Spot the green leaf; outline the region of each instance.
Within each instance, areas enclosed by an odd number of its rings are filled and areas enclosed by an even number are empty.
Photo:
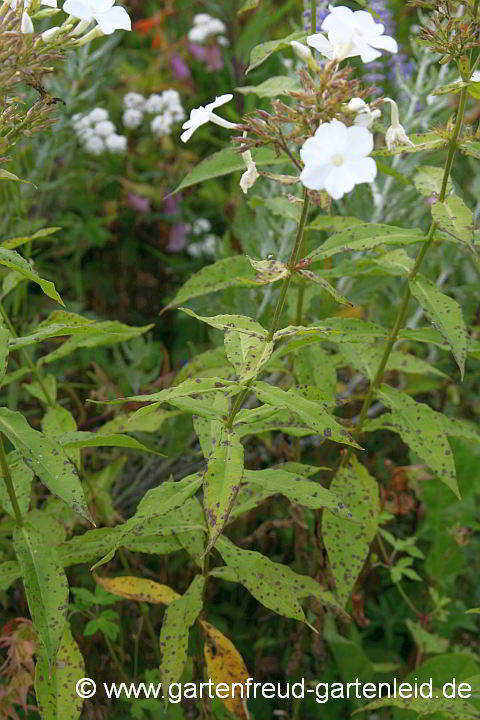
[[[16,271],[26,278],[38,284],[46,295],[62,305],[64,304],[53,283],[40,277],[30,263],[17,252],[0,247],[0,264]]]
[[[332,236],[318,248],[310,253],[307,257],[313,262],[326,258],[345,251],[361,251],[374,248],[383,245],[407,245],[424,241],[425,237],[424,233],[417,229],[406,229],[384,224],[365,223],[351,227]]]
[[[449,142],[434,132],[423,134],[410,134],[409,137],[414,146],[408,145],[400,145],[390,150],[385,147],[373,151],[372,156],[393,156],[399,154],[407,153],[426,152],[440,149],[446,147]]]
[[[27,384],[23,384],[23,389],[27,391],[31,396],[39,400],[43,405],[48,406],[50,401],[55,402],[57,397],[57,386],[56,377],[53,375],[47,375],[42,378],[42,384],[37,381]],[[44,390],[45,389],[48,395],[48,401],[44,391]]]
[[[78,431],[61,433],[56,438],[60,445],[67,449],[72,449],[90,447],[120,447],[154,453],[160,455],[157,451],[152,450],[134,438],[127,435],[119,434],[109,434],[97,432]]]
[[[419,717],[439,713],[441,713],[441,717],[451,720],[479,720],[480,714],[472,704],[465,700],[459,698],[449,699],[442,697],[442,692],[441,688],[433,688],[433,697],[422,698],[422,697],[415,698],[389,697],[382,698],[369,703],[353,713],[368,711],[391,706],[406,711],[411,711],[417,713]]]
[[[170,603],[166,610],[160,634],[160,648],[162,655],[160,670],[163,684],[166,688],[171,684],[180,681],[187,661],[187,654],[189,629],[195,622],[203,607],[203,593],[206,579],[201,575],[196,575],[186,592],[179,598]]]
[[[297,224],[299,222],[301,214],[301,208],[302,202],[300,198],[295,198],[295,202],[290,201],[287,197],[278,197],[262,199],[255,197],[251,202],[255,201],[254,207],[261,203],[263,205],[269,209],[274,214],[292,220]]]
[[[226,331],[224,339],[226,355],[228,359],[234,367],[240,382],[244,382],[258,375],[260,371],[268,362],[272,354],[274,346],[274,341],[267,341],[266,334],[264,339],[231,330],[233,331]]]
[[[476,159],[480,159],[480,141],[476,140],[467,140],[469,141],[461,142],[458,146],[460,151],[464,154],[468,156],[474,157]]]
[[[327,404],[332,407],[336,407],[336,357],[323,349],[319,344],[302,347],[297,353],[295,359],[295,374],[299,384],[308,385],[312,383],[323,391],[324,397]]]
[[[278,493],[284,495],[293,503],[314,509],[327,508],[335,514],[348,519],[353,517],[349,508],[343,501],[342,497],[325,488],[318,482],[308,480],[300,475],[277,467],[257,471],[245,470],[243,474],[243,480],[251,484],[259,485],[273,494]]]
[[[43,718],[47,720],[79,720],[82,711],[83,701],[76,691],[76,683],[85,676],[85,666],[81,652],[67,623],[65,627],[63,637],[57,655],[57,659],[50,672],[47,654],[41,645],[37,650],[37,659],[35,671],[35,689],[37,701]]]
[[[450,346],[463,378],[467,353],[468,339],[468,334],[461,307],[457,301],[441,292],[439,288],[427,278],[418,274],[414,279],[409,281],[410,289],[412,294],[423,308],[427,317],[438,330]]]
[[[51,671],[63,636],[68,606],[68,583],[55,548],[51,546],[47,537],[44,537],[31,523],[26,523],[21,527],[15,527],[13,535],[14,547],[20,566],[30,612],[35,628],[45,648],[49,670]],[[44,551],[48,546],[48,552]]]
[[[237,12],[237,14],[241,14],[248,11],[258,7],[259,3],[259,0],[246,0]]]
[[[432,195],[440,195],[444,174],[444,169],[442,168],[430,166],[420,166],[417,170],[414,180],[415,187],[423,196],[428,197]],[[448,194],[452,191],[453,187],[452,181],[449,178],[447,185],[446,193]]]
[[[329,412],[328,405],[324,403],[313,402],[304,397],[292,388],[286,391],[258,380],[253,386],[259,400],[263,402],[278,408],[286,409],[298,415],[307,426],[323,437],[332,441],[350,445],[357,448],[362,449],[352,438],[348,432],[338,423]]]
[[[285,262],[274,260],[256,260],[247,256],[250,263],[253,268],[257,273],[253,281],[256,284],[268,284],[284,278],[288,275],[288,269]]]
[[[365,222],[353,216],[340,216],[318,215],[311,223],[305,227],[305,231],[312,230],[321,230],[337,232],[343,231],[356,225],[361,225]]]
[[[15,561],[7,561],[0,564],[0,590],[2,591],[7,590],[14,581],[21,577],[21,570],[19,564]]]
[[[306,619],[300,603],[301,599],[312,596],[318,599],[322,604],[348,620],[347,616],[332,593],[323,588],[319,583],[307,576],[297,574],[286,565],[272,561],[267,557],[257,552],[240,549],[224,536],[218,539],[216,547],[228,567],[234,571],[237,581],[244,585],[255,598],[266,607],[285,617],[298,620],[306,623]]]
[[[287,95],[291,92],[297,92],[302,90],[300,83],[296,77],[286,76],[273,76],[257,85],[253,85],[236,87],[235,91],[245,95],[248,94],[254,94],[261,98],[275,98],[282,95]]]
[[[212,451],[208,461],[207,467],[203,475],[204,505],[206,518],[209,531],[209,539],[207,551],[212,547],[221,533],[227,521],[241,483],[244,466],[244,448],[235,430],[224,426],[216,443],[212,440]]]
[[[405,621],[406,625],[414,640],[419,652],[423,655],[437,654],[447,652],[450,644],[449,640],[434,633],[428,631],[419,624],[407,618]]]
[[[233,172],[245,170],[245,163],[240,153],[235,152],[233,148],[227,147],[217,152],[200,162],[182,181],[178,186],[170,195],[175,194],[184,189],[213,178],[221,177]],[[265,147],[252,151],[252,157],[258,167],[268,165],[285,164],[287,161],[284,156],[277,157],[273,150]]]
[[[439,202],[435,203],[432,207],[432,217],[440,228],[469,248],[473,250],[473,226],[474,224],[472,212],[466,205],[462,199],[456,195],[449,195],[443,203]]]
[[[33,471],[52,493],[61,499],[74,511],[90,521],[91,519],[77,470],[66,454],[61,445],[52,438],[46,436],[30,427],[23,415],[5,408],[0,408],[0,429],[17,449],[22,456],[27,466]]]
[[[340,354],[344,357],[346,362],[367,375],[368,378],[373,381],[383,355],[383,347],[378,345],[364,346],[359,354],[357,345],[345,343],[340,347]],[[438,375],[445,378],[449,377],[444,373],[425,361],[412,355],[398,351],[392,351],[388,359],[386,369],[390,371],[395,370],[407,373],[423,375],[429,373]]]
[[[46,412],[42,419],[41,424],[43,433],[48,436],[53,436],[55,440],[59,440],[55,437],[64,432],[77,431],[77,424],[74,417],[67,409],[57,404],[52,407],[48,407]],[[75,467],[80,468],[80,464],[81,456],[79,450],[71,450],[66,453],[70,460],[74,463]]]
[[[9,180],[22,183],[34,185],[32,186],[36,187],[34,184],[28,181],[24,180],[20,178],[16,175],[4,169],[0,169],[0,180]]]
[[[323,515],[322,528],[323,537],[336,585],[337,594],[341,602],[345,605],[367,558],[370,544],[377,531],[380,508],[378,483],[359,462],[356,458],[352,457],[348,465],[341,467],[330,485],[330,490],[343,498],[350,508],[357,523],[348,522],[326,510]]]
[[[236,255],[216,262],[203,268],[189,277],[171,301],[163,308],[162,313],[191,299],[232,286],[248,286],[254,279],[254,274],[247,258],[242,255]]]
[[[303,31],[297,31],[279,40],[274,40],[265,42],[258,45],[253,48],[250,55],[249,65],[246,71],[246,75],[252,70],[260,65],[275,52],[281,49],[290,48],[290,43],[292,40],[301,41],[306,38],[306,33]]]
[[[292,336],[301,336],[296,339],[285,343],[273,354],[273,358],[280,357],[292,351],[321,340],[335,343],[348,342],[361,342],[378,338],[386,337],[386,331],[380,326],[373,323],[354,318],[335,317],[324,320],[322,324],[308,327],[296,326],[289,326],[275,333],[274,340]]]
[[[50,236],[50,235],[55,233],[62,229],[61,227],[50,227],[46,228],[42,228],[29,236],[23,236],[11,238],[4,241],[0,243],[0,247],[11,250],[24,244],[35,241],[35,240]]]
[[[217,329],[224,330],[236,330],[237,332],[252,336],[262,340],[268,335],[267,331],[255,320],[247,316],[239,315],[218,315],[210,317],[197,315],[195,312],[186,308],[179,308],[185,313]]]
[[[432,95],[436,96],[448,94],[455,94],[461,91],[462,87],[468,87],[469,83],[462,81],[455,81],[448,84],[437,87],[432,93]]]
[[[122,525],[118,535],[107,554],[93,566],[92,570],[108,562],[114,555],[117,549],[127,543],[130,538],[141,534],[147,523],[161,517],[183,505],[187,499],[194,495],[202,483],[202,472],[188,476],[177,482],[165,481],[159,486],[148,491],[141,500],[134,515],[128,521]]]
[[[296,273],[301,277],[320,286],[333,297],[336,302],[353,307],[354,305],[349,300],[339,293],[333,285],[325,279],[308,270],[301,270]]]
[[[337,667],[344,683],[350,682],[352,678],[358,679],[362,684],[374,681],[374,668],[370,660],[362,648],[360,642],[360,637],[355,640],[356,636],[355,633],[351,633],[352,639],[339,634],[335,626],[334,618],[331,614],[327,614],[325,618],[325,625],[323,636],[327,642],[332,653]],[[354,701],[355,706],[360,703]]]
[[[388,424],[394,432],[399,433],[405,443],[415,451],[421,458],[455,494],[460,499],[460,495],[457,481],[454,460],[445,430],[439,414],[424,403],[419,403],[404,393],[389,386],[381,385],[377,392],[378,398],[393,412],[388,418]]]
[[[30,503],[33,474],[32,470],[26,465],[18,451],[13,451],[7,455],[7,461],[12,479],[19,506],[22,516],[27,513]],[[12,506],[3,477],[0,481],[0,503],[5,511],[12,517],[16,517]]]
[[[372,258],[373,262],[381,267],[386,269],[391,273],[401,275],[405,277],[409,275],[414,266],[414,260],[402,249],[398,249],[386,253],[377,258]]]
[[[120,322],[116,321],[105,321],[85,328],[83,332],[78,332],[67,340],[59,347],[39,359],[39,364],[47,364],[67,356],[81,347],[97,347],[106,345],[110,345],[121,342],[125,342],[145,333],[153,327],[153,324],[140,327],[131,327]]]

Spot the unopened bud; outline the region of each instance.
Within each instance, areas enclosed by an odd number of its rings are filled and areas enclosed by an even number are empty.
[[[290,41],[290,45],[293,51],[297,57],[305,63],[313,70],[317,70],[317,66],[310,50],[306,45],[297,41]]]
[[[27,12],[23,12],[22,16],[20,29],[22,34],[30,34],[34,32],[34,29],[32,21],[30,17]]]

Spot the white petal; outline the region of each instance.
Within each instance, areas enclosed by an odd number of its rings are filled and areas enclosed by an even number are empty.
[[[334,166],[331,167],[331,171],[325,179],[325,188],[329,195],[334,199],[338,199],[342,198],[344,194],[350,192],[353,190],[355,183],[351,175],[348,170],[347,166],[343,165],[338,167]]]
[[[129,15],[123,7],[115,6],[105,12],[96,14],[95,18],[103,33],[106,35],[112,34],[117,29],[131,30],[131,21]]]
[[[330,42],[325,36],[320,33],[307,37],[307,44],[312,47],[325,56],[331,60],[333,56],[333,46]]]
[[[228,102],[233,98],[233,94],[225,94],[218,97],[216,97],[214,101],[206,105],[205,108],[208,111],[210,111],[217,107],[218,107]]]
[[[99,13],[105,13],[113,7],[115,0],[88,0],[88,1],[93,10],[94,9],[96,14]]]
[[[199,126],[194,126],[196,127],[192,127],[181,134],[180,138],[184,143],[188,141],[193,134],[197,128]]]
[[[321,165],[313,163],[305,166],[300,175],[300,180],[305,187],[314,190],[322,190],[325,186],[325,180],[331,170],[332,166],[329,164],[323,164]]]
[[[63,7],[64,12],[77,18],[84,20],[89,21],[93,19],[93,13],[87,3],[81,2],[81,0],[66,0]]]
[[[375,22],[375,21],[371,14],[366,11],[359,10],[353,13],[353,17],[356,27],[363,33],[370,35],[382,35],[385,29],[383,24]]]
[[[364,157],[372,152],[374,143],[372,133],[367,130],[366,127],[354,126],[349,128],[348,127],[346,144],[348,157],[357,158]]]
[[[346,166],[355,184],[366,183],[372,182],[375,178],[377,173],[377,167],[373,158],[363,158],[357,160],[349,161]]]
[[[41,5],[45,5],[53,8],[57,8],[57,0],[41,0]]]
[[[386,35],[382,35],[381,37],[369,37],[367,41],[369,45],[375,48],[383,49],[393,53],[398,53],[398,45],[395,39],[391,37]]]
[[[320,126],[316,133],[316,137],[322,127],[328,129],[327,133],[321,137],[325,137],[330,154],[344,151],[348,141],[348,129],[343,123],[337,120],[333,120],[329,123],[326,123]]]
[[[373,49],[368,43],[361,38],[356,41],[356,46],[359,54],[363,63],[368,63],[373,61],[382,56],[378,50]]]
[[[325,19],[321,27],[325,30],[328,31],[335,28],[341,29],[342,27],[351,27],[354,22],[354,14],[352,10],[344,6],[332,7],[331,12]]]

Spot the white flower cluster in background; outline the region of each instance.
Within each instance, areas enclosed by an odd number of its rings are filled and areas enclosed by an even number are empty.
[[[77,137],[87,152],[93,155],[99,155],[105,152],[109,152],[119,154],[125,153],[127,149],[127,137],[117,134],[115,125],[110,121],[108,111],[103,108],[98,107],[86,114],[77,114],[72,117],[72,123]]]
[[[229,45],[229,42],[227,38],[224,34],[227,29],[225,24],[219,19],[211,16],[205,13],[201,13],[194,16],[193,21],[193,25],[188,32],[188,39],[194,43],[203,44],[209,37],[216,36],[217,43],[225,47]]]
[[[186,251],[189,255],[195,258],[199,258],[204,256],[215,257],[216,253],[218,240],[217,236],[209,232],[211,229],[211,222],[206,218],[199,218],[194,221],[193,225],[187,224],[186,229],[195,236],[199,236],[207,233],[202,240],[188,245]]]
[[[136,92],[128,92],[123,99],[124,110],[122,119],[125,127],[129,129],[135,129],[141,126],[146,115],[151,116],[149,124],[152,132],[158,137],[171,134],[172,125],[183,120],[185,116],[179,93],[173,89],[168,89],[159,94],[152,94],[147,98]]]

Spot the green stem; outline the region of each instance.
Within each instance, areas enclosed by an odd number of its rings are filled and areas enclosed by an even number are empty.
[[[400,583],[395,583],[395,585],[405,602],[412,611],[417,617],[422,617],[422,613],[416,608],[407,595],[403,589]]]
[[[317,16],[317,0],[311,0],[311,30],[312,34],[316,34]]]
[[[54,408],[55,403],[51,397],[45,384],[38,368],[31,358],[29,352],[24,348],[20,348],[20,351],[29,367],[32,373],[35,377],[44,395],[47,405]],[[5,310],[2,303],[0,303],[0,313],[4,321],[13,337],[17,339],[18,335]]]
[[[0,432],[0,466],[2,471],[3,477],[18,526],[23,527],[23,519],[16,494],[10,470],[7,459],[3,442],[3,436]]]
[[[391,330],[381,359],[374,378],[370,385],[361,410],[358,421],[352,434],[355,441],[359,438],[376,390],[382,382],[385,369],[391,352],[405,321],[411,294],[409,284],[407,284],[394,325]],[[438,202],[444,202],[446,195],[448,183],[457,147],[457,142],[463,123],[467,98],[468,88],[462,88],[455,126],[450,141],[441,187],[438,198]],[[426,255],[433,242],[434,235],[437,228],[436,222],[432,221],[422,248],[417,257],[414,265],[408,276],[409,283],[415,278]],[[336,474],[338,469],[348,463],[353,453],[353,449],[351,446],[341,458],[334,469],[332,477]]]
[[[298,261],[303,242],[303,238],[309,207],[309,196],[305,187],[303,198],[303,205],[302,212],[297,231],[295,242],[287,266],[288,273],[283,282],[274,312],[271,328],[266,340],[271,343],[279,324],[286,300],[287,293],[291,282],[293,271]],[[226,428],[230,429],[250,390],[255,378],[251,378],[246,384],[243,391],[237,395],[225,424]]]

